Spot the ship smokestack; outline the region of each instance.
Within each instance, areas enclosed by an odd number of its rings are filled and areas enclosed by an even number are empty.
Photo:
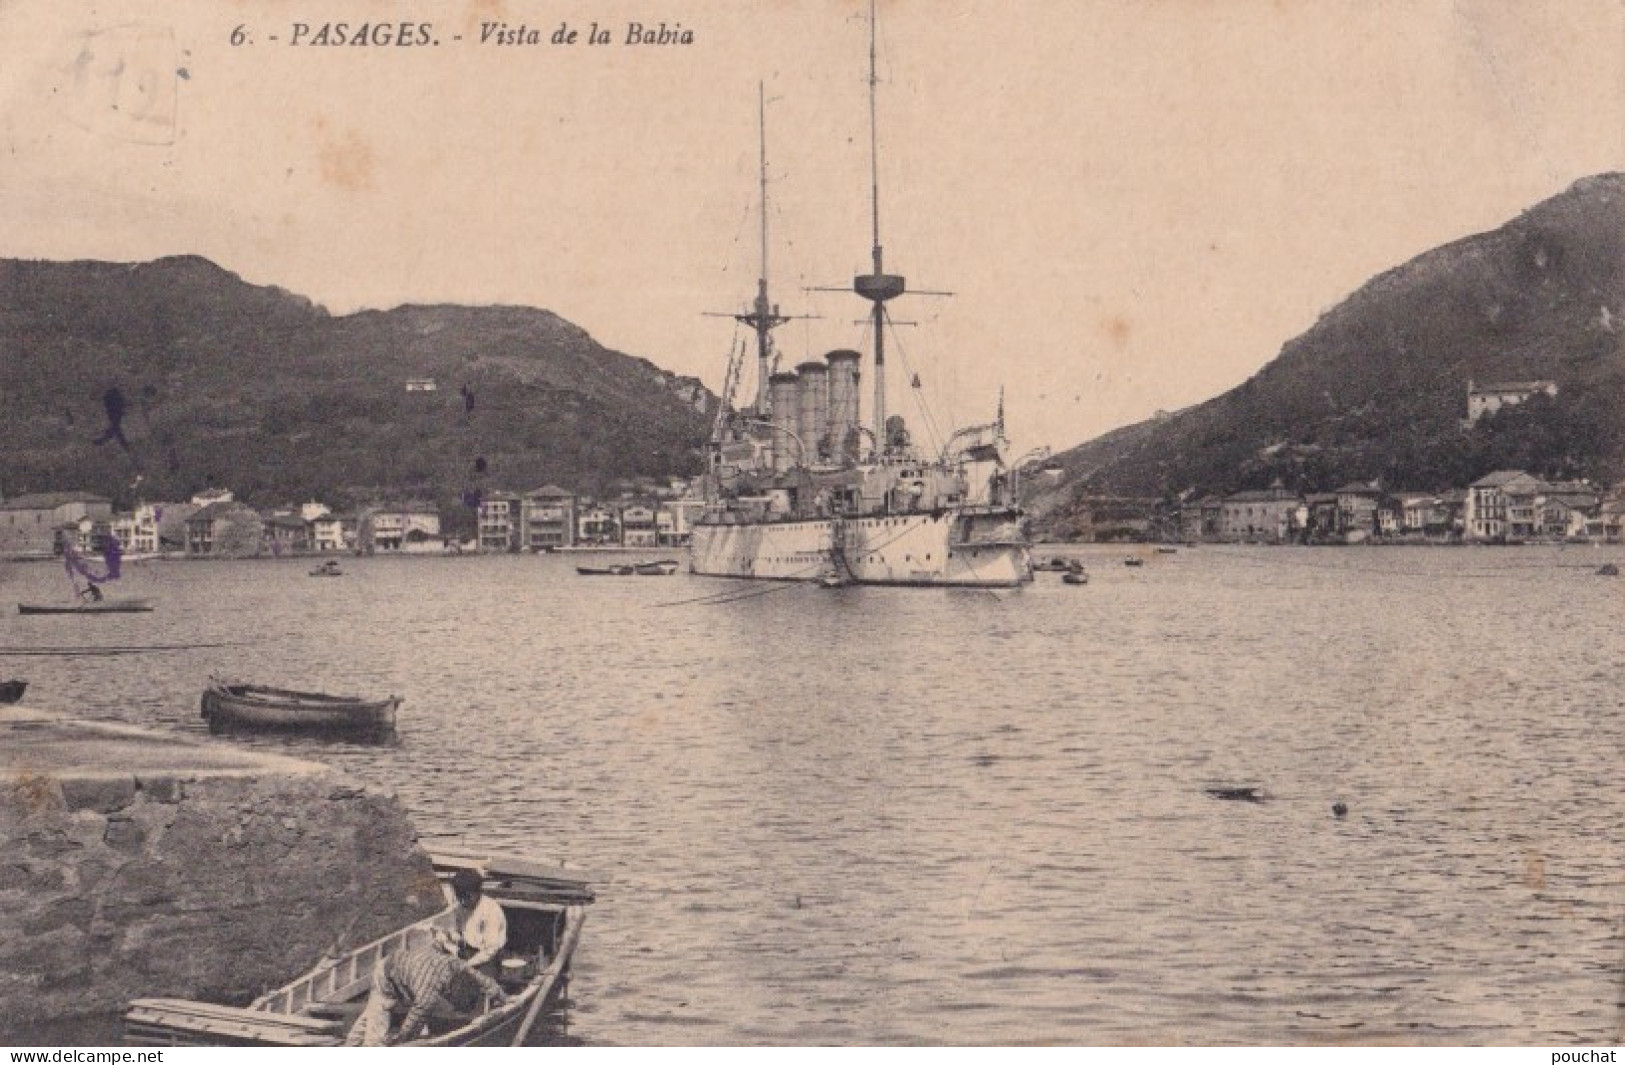
[[[829,414],[828,418],[830,449],[833,460],[838,464],[845,465],[858,460],[858,450],[854,431],[859,423],[859,368],[862,356],[856,351],[843,349],[830,352],[826,357],[829,371]]]
[[[792,372],[771,373],[769,383],[773,428],[772,435],[772,468],[774,472],[784,472],[798,461],[797,445],[785,429],[799,433],[799,405],[797,399],[798,375]]]
[[[796,366],[799,377],[799,415],[797,432],[806,451],[803,463],[810,466],[818,462],[820,441],[827,431],[829,399],[827,367],[822,362],[808,361]]]

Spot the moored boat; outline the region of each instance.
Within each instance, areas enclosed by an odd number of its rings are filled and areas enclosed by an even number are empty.
[[[375,700],[230,682],[213,677],[201,698],[201,713],[213,732],[225,731],[233,728],[256,729],[287,729],[362,735],[384,735],[394,729],[400,698],[396,696]]]
[[[634,575],[634,567],[629,564],[615,564],[603,567],[577,566],[576,570],[579,575],[590,576],[625,576]]]
[[[181,999],[146,998],[130,1001],[123,1018],[126,1041],[140,1045],[179,1046],[340,1046],[365,1002],[375,969],[411,940],[455,927],[451,908],[334,958],[324,959],[305,974],[240,1008]],[[592,896],[585,882],[515,859],[436,858],[436,872],[446,878],[457,868],[476,867],[485,879],[484,894],[500,905],[508,926],[503,972],[516,974],[505,1002],[456,1021],[444,1022],[404,1046],[521,1046],[542,1014],[562,1001],[571,962]]]
[[[345,574],[336,560],[328,560],[309,571],[309,576],[316,577],[340,577]]]
[[[105,598],[100,600],[93,600],[70,604],[40,604],[18,603],[18,612],[22,615],[66,615],[152,612],[153,606],[148,598]]]
[[[633,564],[633,569],[636,575],[673,575],[680,566],[675,560],[658,560],[656,561],[642,561]]]
[[[901,416],[888,416],[885,365],[888,302],[908,292],[905,278],[884,269],[880,232],[874,109],[871,105],[872,272],[853,278],[851,292],[869,303],[869,367],[860,371],[865,354],[844,348],[778,373],[771,331],[789,320],[768,297],[765,119],[762,156],[762,263],[756,298],[748,311],[731,316],[755,332],[757,360],[755,401],[736,409],[734,402],[744,370],[745,345],[734,346],[708,451],[704,510],[691,529],[691,571],[697,575],[791,581],[819,581],[832,570],[851,583],[913,586],[1012,587],[1031,579],[1031,564],[1007,452],[1002,393],[994,419],[948,433],[941,446],[920,447]],[[873,383],[867,418],[860,418],[860,379]],[[874,12],[871,6],[871,94],[874,87]]]

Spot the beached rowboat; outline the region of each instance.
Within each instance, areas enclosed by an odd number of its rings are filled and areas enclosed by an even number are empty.
[[[130,1001],[123,1020],[126,1042],[140,1045],[175,1046],[339,1046],[366,1001],[375,967],[406,944],[411,936],[454,927],[453,911],[449,909],[333,959],[327,959],[302,976],[240,1008],[181,999],[147,998]],[[444,877],[457,867],[476,867],[485,877],[484,893],[502,907],[509,931],[505,956],[530,973],[500,1006],[482,1010],[451,1027],[433,1028],[406,1046],[521,1046],[541,1014],[562,1000],[571,961],[592,895],[585,884],[514,859],[470,859],[450,857],[436,860],[436,870]]]
[[[255,729],[296,729],[314,731],[377,734],[393,730],[400,698],[395,696],[374,700],[229,682],[214,677],[204,692],[201,701],[201,712],[213,732],[236,727]]]

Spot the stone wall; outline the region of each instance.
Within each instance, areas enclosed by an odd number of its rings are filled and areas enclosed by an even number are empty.
[[[371,794],[329,770],[220,774],[0,772],[0,1022],[0,1044],[24,1042],[32,1032],[72,1030],[71,1018],[100,1016],[100,1032],[131,998],[158,996],[195,998],[239,1005],[311,967],[323,954],[363,943],[444,906],[433,872],[401,807],[390,797]]]

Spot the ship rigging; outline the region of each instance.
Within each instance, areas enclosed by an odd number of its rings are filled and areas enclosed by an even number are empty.
[[[888,411],[886,383],[886,304],[910,291],[903,275],[886,273],[880,223],[875,11],[871,1],[869,53],[871,272],[854,277],[850,290],[870,304],[872,395],[867,426],[860,420],[861,353],[842,349],[779,371],[771,332],[789,320],[769,298],[765,97],[760,97],[761,268],[755,300],[747,312],[730,316],[756,333],[757,387],[752,405],[735,410],[747,346],[734,345],[709,451],[705,513],[694,528],[690,568],[701,575],[840,583],[1004,587],[1030,578],[1031,566],[1007,465],[1002,394],[994,420],[952,432],[935,455],[916,448],[903,418]]]

